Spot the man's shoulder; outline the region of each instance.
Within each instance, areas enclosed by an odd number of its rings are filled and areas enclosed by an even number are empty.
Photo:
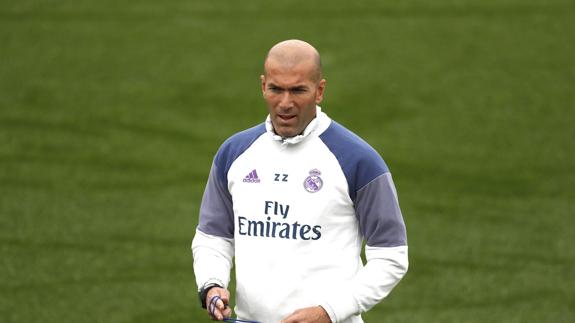
[[[378,152],[364,140],[350,130],[341,125],[333,121],[330,125],[319,137],[339,162],[340,166],[346,177],[349,187],[350,197],[355,201],[356,192],[374,179],[390,171]]]
[[[235,159],[249,148],[260,136],[266,132],[265,124],[261,123],[251,128],[236,133],[227,139],[220,147],[215,158],[215,162],[218,167],[228,169],[231,164]]]
[[[260,123],[260,124],[236,133],[229,137],[222,145],[222,147],[230,146],[235,146],[239,145],[244,146],[248,146],[252,143],[259,137],[266,132],[265,123]]]
[[[332,120],[330,125],[320,136],[321,139],[336,156],[345,156],[354,160],[370,160],[377,163],[383,162],[383,161],[380,155],[372,146],[359,136],[352,131],[340,124]]]

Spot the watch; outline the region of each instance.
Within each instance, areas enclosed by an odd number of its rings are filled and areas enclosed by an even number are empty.
[[[198,291],[200,301],[202,308],[206,309],[207,308],[206,301],[207,294],[208,292],[211,288],[218,287],[222,288],[222,286],[216,283],[212,283],[204,285],[200,288],[199,293]]]

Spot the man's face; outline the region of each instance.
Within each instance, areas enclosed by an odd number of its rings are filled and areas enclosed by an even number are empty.
[[[314,64],[311,62],[302,62],[293,67],[287,68],[272,60],[267,62],[265,66],[266,74],[261,76],[263,96],[267,103],[270,116],[276,134],[282,137],[292,137],[301,134],[305,128],[313,119],[316,115],[316,105],[322,101],[325,84],[324,79],[318,81],[314,77]]]

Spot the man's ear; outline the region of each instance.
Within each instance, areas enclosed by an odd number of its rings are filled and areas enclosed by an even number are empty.
[[[262,94],[265,94],[265,90],[266,82],[265,75],[261,74],[263,75],[260,75],[261,84]]]
[[[318,88],[316,96],[316,104],[320,104],[323,99],[324,91],[325,91],[326,81],[327,80],[323,79],[319,81]]]

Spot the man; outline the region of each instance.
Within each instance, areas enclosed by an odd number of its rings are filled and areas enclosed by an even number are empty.
[[[287,40],[272,46],[265,60],[261,84],[264,98],[268,105],[269,115],[264,123],[230,137],[220,148],[215,157],[201,205],[199,223],[192,245],[195,272],[201,301],[213,319],[220,320],[231,315],[230,294],[227,289],[234,256],[236,267],[236,314],[239,319],[270,323],[296,323],[363,322],[360,315],[385,298],[408,270],[406,233],[393,182],[387,167],[377,152],[356,135],[330,119],[318,105],[322,100],[326,85],[323,78],[319,53],[308,43],[297,40]],[[362,241],[366,241],[366,266],[360,261]]]

